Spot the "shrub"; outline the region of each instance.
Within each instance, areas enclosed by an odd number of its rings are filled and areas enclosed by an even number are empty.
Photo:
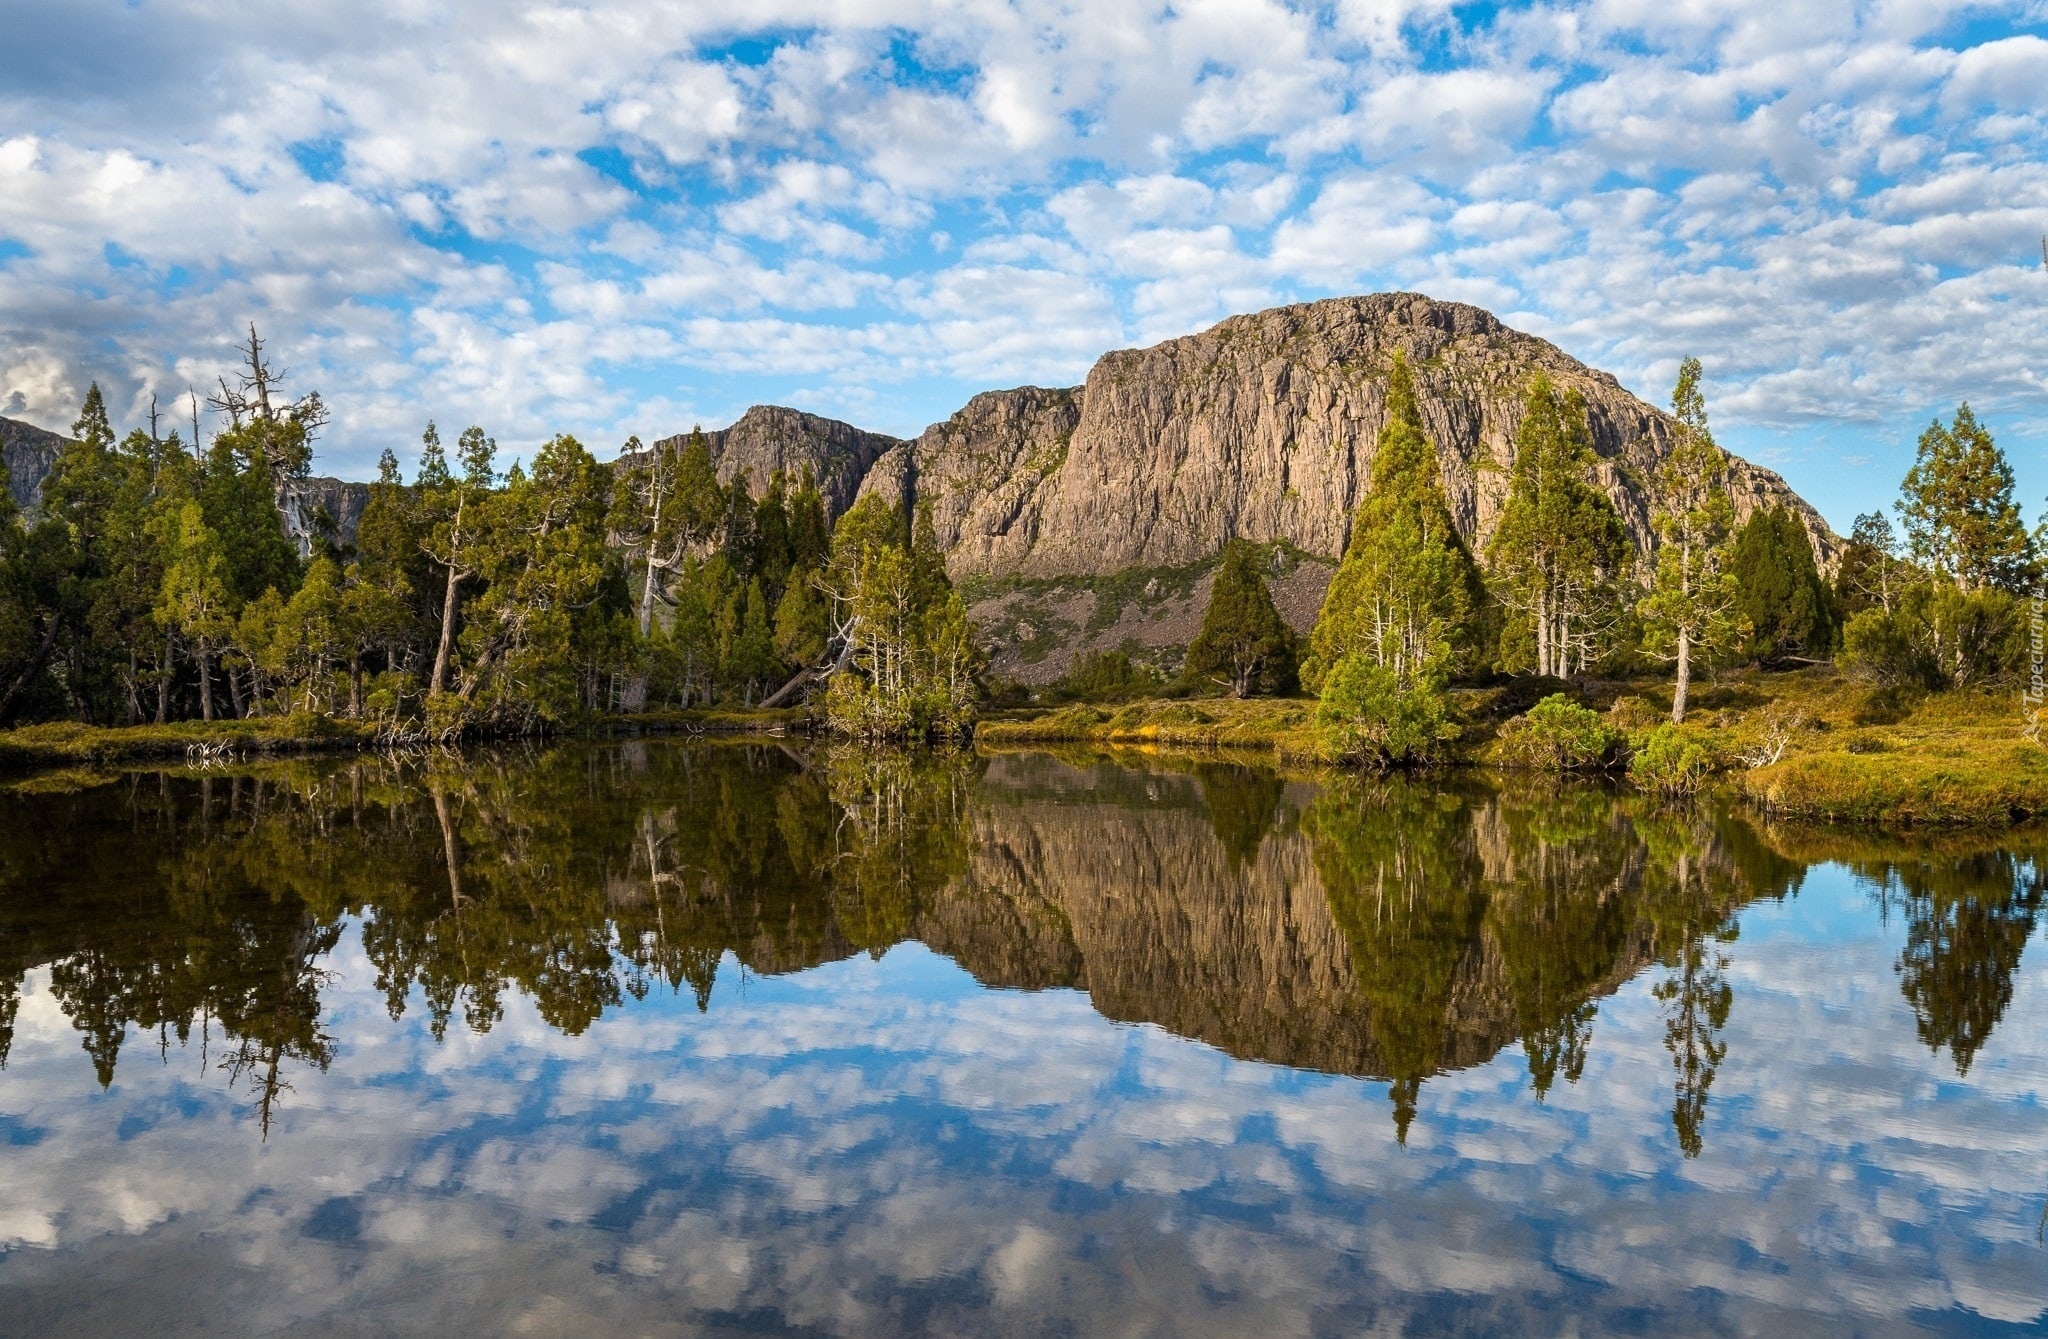
[[[1718,759],[1711,745],[1702,737],[1682,727],[1667,723],[1646,734],[1636,745],[1628,770],[1629,780],[1642,789],[1666,796],[1686,796],[1696,793],[1718,767]]]
[[[1643,698],[1633,695],[1626,695],[1616,699],[1610,706],[1608,714],[1610,723],[1616,731],[1631,738],[1652,729],[1665,719],[1665,715]]]
[[[1326,751],[1336,759],[1356,761],[1377,770],[1428,766],[1442,759],[1444,745],[1457,737],[1458,729],[1449,719],[1448,700],[1441,684],[1431,679],[1404,686],[1394,671],[1355,653],[1342,657],[1325,677],[1315,717],[1317,731]]]
[[[1552,694],[1503,728],[1500,737],[1504,755],[1519,764],[1562,772],[1599,769],[1611,762],[1622,738],[1600,715],[1560,694]]]
[[[1164,683],[1163,677],[1153,667],[1134,660],[1124,649],[1090,653],[1076,659],[1065,676],[1054,685],[1055,694],[1065,698],[1090,701],[1119,701],[1156,692]]]
[[[1963,591],[1947,585],[1923,585],[1908,590],[1893,609],[1869,608],[1853,617],[1843,631],[1844,664],[1881,687],[1894,690],[1961,688],[2015,678],[2025,658],[2025,624],[2017,598],[1999,590]]]

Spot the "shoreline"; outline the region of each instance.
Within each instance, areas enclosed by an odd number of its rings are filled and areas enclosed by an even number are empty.
[[[2048,818],[2048,750],[2024,738],[2003,695],[1952,693],[1877,712],[1863,689],[1830,669],[1769,674],[1749,670],[1721,676],[1702,689],[1690,727],[1721,761],[1708,789],[1772,819],[1824,825],[1902,829],[2004,829]],[[975,732],[975,749],[1001,753],[1078,746],[1238,759],[1299,772],[1337,772],[1316,747],[1312,699],[1147,699],[1117,704],[1078,703],[985,719]],[[208,762],[369,751],[393,746],[377,727],[344,719],[298,716],[124,727],[48,723],[0,732],[0,774],[31,785],[34,774],[142,763]],[[541,737],[596,740],[660,736],[812,736],[821,726],[806,707],[773,709],[717,708],[595,718]],[[1527,707],[1528,684],[1514,681],[1501,688],[1460,690],[1458,706],[1468,725],[1447,772],[1525,777],[1545,772],[1507,763],[1493,746],[1500,724]],[[1569,685],[1569,691],[1597,708],[1630,698],[1654,708],[1656,683],[1620,681]],[[1775,740],[1782,756],[1766,759]]]

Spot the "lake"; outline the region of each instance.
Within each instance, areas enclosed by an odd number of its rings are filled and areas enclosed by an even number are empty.
[[[1133,755],[884,756],[799,745],[639,741],[422,757],[323,759],[29,781],[0,800],[0,1334],[38,1335],[323,1333],[735,1335],[2004,1334],[2048,1324],[2048,962],[2036,941],[2048,880],[2048,835],[1913,839],[1802,829],[1545,781],[1374,782]]]

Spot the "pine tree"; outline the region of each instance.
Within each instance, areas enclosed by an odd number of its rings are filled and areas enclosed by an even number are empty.
[[[1566,677],[1599,658],[1603,641],[1619,610],[1615,583],[1628,550],[1626,533],[1607,493],[1594,481],[1595,455],[1583,400],[1576,392],[1561,393],[1540,372],[1530,386],[1517,436],[1508,496],[1486,552],[1495,590],[1514,615],[1503,628],[1503,664],[1531,668],[1539,675]]]
[[[166,551],[165,571],[155,613],[161,625],[176,632],[190,649],[198,672],[203,720],[216,719],[211,675],[215,656],[233,633],[236,604],[227,579],[226,564],[219,539],[207,524],[201,503],[188,500],[171,515],[160,539]]]
[[[1946,428],[1936,419],[1920,437],[1916,460],[1902,484],[1902,499],[1897,503],[1912,556],[1967,591],[1995,589],[2016,593],[2025,589],[2034,571],[2034,550],[2014,497],[2014,480],[2010,463],[1965,402]]]
[[[1833,630],[1828,592],[1816,566],[1806,529],[1789,507],[1772,507],[1757,510],[1735,536],[1729,561],[1729,575],[1735,592],[1731,613],[1742,633],[1746,658],[1762,666],[1793,657],[1810,657],[1824,653],[1832,646]]]
[[[1639,607],[1647,629],[1646,650],[1676,663],[1672,722],[1684,721],[1694,661],[1720,651],[1732,631],[1730,612],[1734,593],[1727,572],[1727,535],[1734,511],[1723,486],[1727,458],[1711,437],[1704,398],[1699,388],[1702,367],[1696,357],[1684,359],[1673,395],[1676,441],[1658,474],[1658,491],[1666,507],[1655,517],[1661,543],[1653,561],[1648,589]]]
[[[1240,538],[1227,541],[1201,631],[1188,650],[1184,673],[1189,680],[1209,680],[1226,685],[1237,698],[1291,692],[1295,682],[1295,636],[1275,607],[1261,570],[1261,550]]]
[[[1406,359],[1397,354],[1388,383],[1388,422],[1381,434],[1373,464],[1372,488],[1354,519],[1350,544],[1332,581],[1312,636],[1302,679],[1313,689],[1344,656],[1357,654],[1390,671],[1403,687],[1442,677],[1456,667],[1484,595],[1478,571],[1452,521],[1439,479],[1437,451],[1425,434]]]
[[[1888,613],[1894,609],[1910,575],[1897,556],[1897,542],[1890,522],[1881,510],[1857,515],[1838,564],[1834,592],[1835,618],[1838,626],[1844,626],[1850,618],[1868,608],[1878,608]]]

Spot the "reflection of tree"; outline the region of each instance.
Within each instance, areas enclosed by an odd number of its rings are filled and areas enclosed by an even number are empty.
[[[1234,869],[1240,870],[1255,862],[1268,832],[1272,829],[1285,784],[1278,776],[1266,769],[1230,763],[1208,763],[1196,768],[1212,827]]]
[[[1709,1091],[1727,1049],[1720,1037],[1732,1005],[1732,989],[1722,975],[1729,961],[1706,935],[1689,934],[1669,975],[1653,989],[1655,997],[1665,1006],[1665,1043],[1672,1056],[1676,1077],[1672,1119],[1682,1153],[1688,1158],[1697,1157],[1703,1149],[1701,1130]]]
[[[1750,888],[1738,863],[1729,857],[1716,826],[1699,814],[1645,804],[1636,812],[1636,827],[1647,849],[1644,910],[1668,974],[1652,991],[1665,1010],[1665,1044],[1675,1066],[1673,1124],[1682,1155],[1692,1159],[1703,1151],[1703,1127],[1709,1092],[1727,1051],[1720,1037],[1732,1008],[1733,992],[1724,974],[1729,962],[1718,946],[1733,936],[1733,917]]]
[[[1465,809],[1453,796],[1402,783],[1334,784],[1317,800],[1305,820],[1333,916],[1351,944],[1353,970],[1370,1008],[1382,1065],[1390,1080],[1397,1135],[1404,1144],[1423,1080],[1441,1068],[1448,1048],[1452,1001],[1462,966],[1474,951],[1488,899],[1470,880],[1471,836]]]
[[[1906,944],[1898,962],[1902,992],[1915,1011],[1920,1039],[1934,1051],[1947,1046],[1959,1075],[1965,1074],[2011,1002],[2014,976],[2035,926],[2044,891],[2044,867],[2004,851],[1935,862],[1904,862],[1862,866],[1859,870],[1879,884],[1882,905],[1906,918]]]
[[[20,980],[10,974],[0,972],[0,1070],[4,1070],[13,1039],[20,999]]]

